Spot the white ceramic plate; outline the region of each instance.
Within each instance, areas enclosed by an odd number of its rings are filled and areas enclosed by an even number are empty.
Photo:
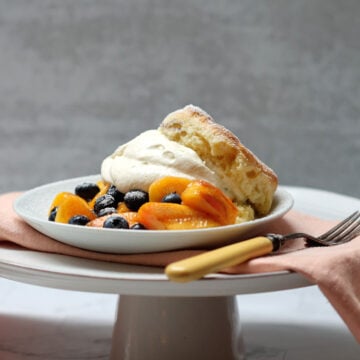
[[[52,183],[38,187],[26,192],[16,200],[14,206],[15,212],[30,225],[40,232],[61,242],[81,248],[94,251],[113,253],[143,253],[165,251],[188,248],[197,248],[223,245],[257,233],[266,225],[285,214],[293,206],[293,198],[288,192],[281,188],[276,191],[274,202],[271,212],[266,216],[255,220],[240,224],[204,229],[171,231],[137,230],[122,230],[96,228],[56,223],[47,220],[49,207],[55,195],[62,191],[74,191],[75,186],[83,182],[94,182],[100,179],[99,174]]]

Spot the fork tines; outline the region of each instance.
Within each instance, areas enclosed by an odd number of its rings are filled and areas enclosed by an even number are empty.
[[[360,235],[360,212],[356,211],[349,216],[327,232],[318,238],[330,245],[342,244],[351,240],[358,235]]]

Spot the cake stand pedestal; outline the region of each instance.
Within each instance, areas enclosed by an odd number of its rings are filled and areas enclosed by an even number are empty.
[[[141,360],[145,359],[149,360],[168,359],[176,360],[191,359],[207,359],[240,360],[245,359],[240,325],[235,297],[185,297],[155,297],[133,296],[121,296],[119,301],[118,316],[114,329],[111,359],[116,360],[124,359]]]
[[[0,249],[0,272],[3,277],[21,282],[53,288],[82,291],[120,294],[116,322],[113,329],[111,360],[174,360],[191,359],[214,360],[245,360],[245,351],[235,295],[296,288],[310,285],[307,280],[298,274],[284,271],[275,273],[243,275],[228,275],[214,274],[196,282],[181,284],[168,281],[161,269],[96,261],[60,255],[42,253],[28,250],[9,244],[1,244]]]

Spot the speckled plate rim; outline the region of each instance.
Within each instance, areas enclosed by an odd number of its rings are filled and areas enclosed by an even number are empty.
[[[89,175],[91,176],[79,177],[55,182],[40,186],[26,192],[16,199],[14,206],[15,212],[28,224],[40,232],[61,242],[87,250],[109,253],[143,253],[167,251],[189,248],[198,248],[220,246],[260,232],[263,227],[287,213],[292,207],[294,202],[291,194],[279,186],[275,194],[273,206],[269,214],[264,217],[240,224],[205,229],[170,231],[117,230],[85,227],[51,222],[47,220],[49,207],[55,195],[62,191],[73,191],[77,184],[87,181],[96,181],[100,179],[100,175]]]

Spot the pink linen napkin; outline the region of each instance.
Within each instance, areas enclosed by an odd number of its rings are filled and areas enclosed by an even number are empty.
[[[283,248],[280,253],[253,259],[243,264],[222,270],[229,274],[271,272],[275,271],[288,270],[300,273],[310,281],[318,286],[341,317],[358,342],[360,343],[360,283],[357,278],[360,270],[360,235],[351,242],[333,247],[305,248],[302,240],[289,241]],[[170,263],[200,253],[200,250],[184,250],[147,254],[105,254],[84,250],[61,243],[42,234],[32,228],[17,216],[13,210],[13,202],[20,193],[9,193],[0,196],[0,241],[8,241],[32,250],[66,255],[96,260],[151,266],[164,267]],[[333,226],[336,222],[321,219],[292,210],[274,223],[265,232],[285,234],[299,231],[317,235],[321,234]]]

